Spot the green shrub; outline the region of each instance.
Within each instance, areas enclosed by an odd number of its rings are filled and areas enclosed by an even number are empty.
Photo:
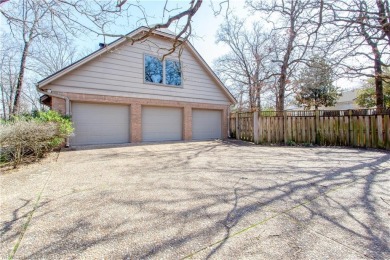
[[[296,146],[296,142],[292,140],[288,140],[287,142],[287,146]]]
[[[14,117],[10,120],[2,123],[0,127],[0,159],[2,163],[12,162],[14,167],[15,167],[25,159],[30,158],[37,159],[43,157],[48,152],[58,147],[63,143],[65,138],[69,136],[73,131],[72,123],[68,117],[64,117],[54,111],[49,111],[45,112],[37,112],[31,115],[25,115],[18,117]]]
[[[59,114],[59,113],[55,111],[50,110],[45,112],[37,111],[39,112],[34,112],[33,117],[34,120],[41,122],[52,122],[57,124],[59,128],[58,131],[58,136],[54,137],[52,141],[52,145],[53,147],[57,147],[63,143],[64,139],[65,138],[72,134],[74,130],[72,123],[69,116],[63,116]]]

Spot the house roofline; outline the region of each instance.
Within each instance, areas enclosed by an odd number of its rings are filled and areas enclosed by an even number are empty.
[[[49,84],[60,77],[72,71],[93,59],[119,45],[128,39],[142,32],[149,30],[149,27],[141,26],[122,37],[108,44],[104,47],[99,49],[69,65],[64,68],[41,80],[36,84],[39,89]],[[186,43],[192,53],[200,60],[202,65],[209,73],[218,84],[227,96],[232,103],[238,103],[234,97],[206,62],[203,58],[189,41],[184,42]],[[174,39],[175,35],[165,32],[156,30],[152,32],[154,35],[158,35]],[[184,39],[180,36],[179,40],[183,41]]]
[[[130,37],[131,34],[136,34],[135,32],[141,29],[143,27],[139,27],[123,37],[119,38],[108,44],[105,47],[97,49],[97,50],[86,56],[81,58],[60,70],[52,74],[41,80],[37,83],[38,87],[41,88],[46,85],[63,75],[73,70],[100,55],[116,46],[121,43],[127,38],[125,37]]]

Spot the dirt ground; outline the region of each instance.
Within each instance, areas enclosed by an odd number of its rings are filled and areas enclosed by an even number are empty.
[[[240,259],[390,259],[390,153],[382,151],[342,148],[258,146],[240,142],[211,141],[207,142],[187,142],[159,144],[127,145],[112,147],[88,147],[54,154],[37,164],[29,165],[12,172],[4,172],[0,175],[1,193],[1,241],[0,259],[12,256],[16,259],[67,259],[71,258],[128,259],[149,258]]]

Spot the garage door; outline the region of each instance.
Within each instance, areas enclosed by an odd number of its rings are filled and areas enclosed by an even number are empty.
[[[70,139],[71,145],[103,144],[125,143],[129,142],[130,136],[130,119],[129,106],[124,105],[104,104],[74,103],[72,103],[72,118],[75,130],[75,136]]]
[[[197,140],[220,139],[222,136],[221,126],[222,124],[222,115],[221,111],[211,110],[195,110],[194,108],[192,115],[192,136],[193,140]]]
[[[182,123],[183,117],[181,108],[152,107],[142,107],[142,140],[147,142],[148,141],[167,141],[182,140]]]

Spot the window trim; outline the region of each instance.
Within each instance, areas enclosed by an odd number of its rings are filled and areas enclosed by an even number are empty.
[[[182,66],[182,62],[179,60],[175,59],[171,59],[165,58],[162,62],[163,67],[162,71],[163,77],[162,83],[158,83],[146,81],[145,74],[145,67],[146,63],[145,62],[146,56],[148,56],[156,58],[160,60],[161,61],[159,57],[157,55],[147,54],[149,53],[144,53],[143,58],[143,83],[152,85],[168,87],[177,88],[183,88],[184,86],[183,73]],[[167,60],[177,62],[180,64],[181,74],[181,84],[179,85],[166,84],[166,62]]]
[[[181,60],[171,59],[166,58],[164,61],[164,65],[163,68],[164,72],[163,83],[168,86],[177,87],[182,87],[183,83],[183,78],[182,63],[179,61]],[[180,72],[181,76],[180,74],[181,79],[180,80],[181,84],[179,85],[167,84],[166,81],[166,62],[169,60],[170,61],[179,63],[180,68]]]
[[[144,54],[143,63],[143,79],[144,83],[148,84],[159,85],[161,85],[160,86],[165,84],[165,79],[164,75],[165,67],[164,62],[162,62],[162,83],[151,82],[147,81],[146,80],[145,76],[146,72],[145,67],[146,69],[146,57],[148,56],[159,59],[157,60],[160,60],[161,59],[157,56],[153,55]]]

